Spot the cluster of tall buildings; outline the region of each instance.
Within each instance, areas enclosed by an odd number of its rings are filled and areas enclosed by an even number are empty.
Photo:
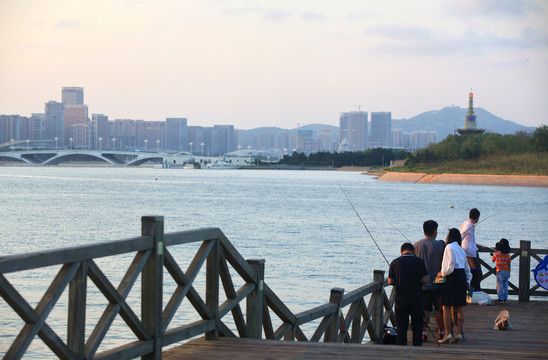
[[[148,150],[193,151],[214,154],[220,154],[235,150],[237,146],[235,133],[233,125],[216,125],[212,127],[188,126],[186,117],[168,118],[164,121],[151,121],[124,119],[109,120],[108,116],[103,114],[93,114],[89,116],[88,107],[84,102],[84,89],[80,87],[62,87],[62,102],[50,101],[45,103],[44,113],[33,113],[31,117],[25,117],[17,115],[0,115],[0,144],[15,141],[30,141],[35,146],[57,148],[95,149]]]
[[[89,116],[88,107],[84,101],[84,89],[80,87],[62,87],[61,102],[47,101],[43,113],[34,113],[29,117],[17,115],[0,115],[0,144],[21,141],[31,142],[33,147],[92,149],[187,151],[206,154],[222,154],[242,149],[275,150],[286,153],[294,151],[303,152],[307,154],[322,151],[361,151],[369,148],[382,147],[391,147],[413,149],[424,147],[435,140],[435,133],[421,132],[406,135],[398,129],[391,129],[391,112],[371,112],[370,122],[366,111],[344,112],[340,114],[338,135],[335,128],[327,128],[319,132],[297,126],[296,130],[266,131],[259,133],[235,129],[233,125],[215,125],[211,127],[188,125],[187,118],[181,117],[167,118],[163,121],[149,121],[129,119],[121,119],[109,120],[107,115],[94,113]]]

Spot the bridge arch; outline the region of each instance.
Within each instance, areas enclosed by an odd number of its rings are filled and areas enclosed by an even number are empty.
[[[100,156],[88,153],[70,153],[64,154],[57,155],[43,162],[43,165],[57,165],[65,162],[76,161],[82,161],[97,160],[111,164],[115,164],[113,161],[107,158]]]
[[[12,162],[23,163],[27,163],[31,164],[31,162],[19,156],[15,156],[8,153],[0,153],[0,162]]]
[[[150,161],[155,162],[161,164],[163,161],[163,156],[159,155],[150,155],[152,156],[144,157],[140,157],[127,163],[127,166],[138,166]]]

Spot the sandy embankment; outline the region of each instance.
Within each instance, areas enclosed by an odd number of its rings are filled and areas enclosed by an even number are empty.
[[[548,176],[509,175],[487,175],[465,174],[436,174],[388,172],[379,176],[376,180],[385,181],[423,183],[457,184],[474,185],[489,185],[512,186],[548,187]]]

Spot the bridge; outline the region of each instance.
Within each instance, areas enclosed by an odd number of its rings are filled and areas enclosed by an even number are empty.
[[[190,163],[195,163],[195,158],[191,153],[185,152],[173,153],[175,154],[156,152],[123,151],[109,150],[85,150],[63,149],[61,150],[42,150],[14,151],[0,152],[0,162],[21,162],[33,165],[56,165],[67,162],[86,161],[99,161],[114,165],[129,166],[138,166],[146,162],[167,163],[172,165],[176,165]]]

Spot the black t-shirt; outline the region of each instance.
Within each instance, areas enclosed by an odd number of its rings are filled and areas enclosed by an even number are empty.
[[[410,254],[406,254],[394,259],[390,265],[389,272],[389,278],[394,279],[397,295],[414,292],[418,293],[422,292],[422,278],[428,275],[424,261],[416,256]]]

